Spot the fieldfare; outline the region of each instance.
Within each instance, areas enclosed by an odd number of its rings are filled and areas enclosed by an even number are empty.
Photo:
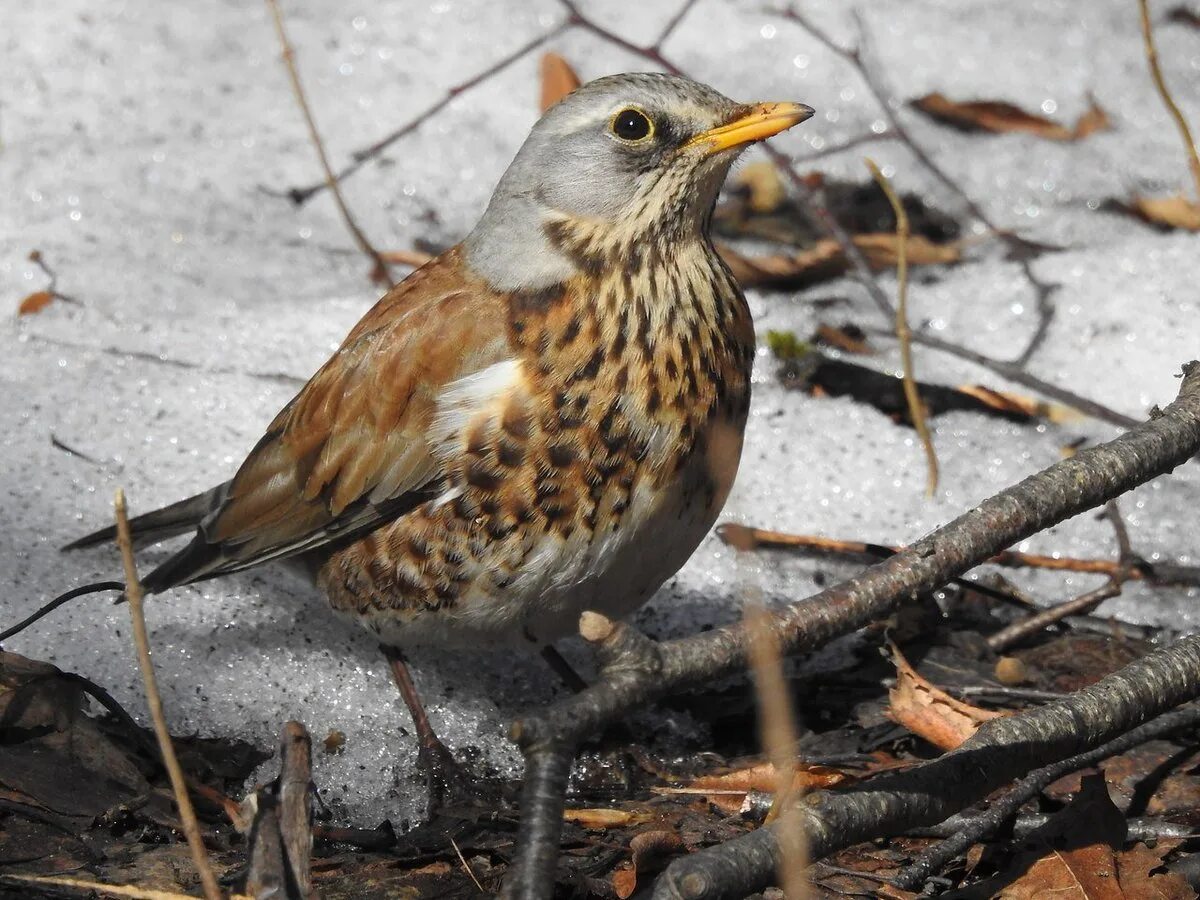
[[[580,87],[544,114],[501,179],[480,221],[466,239],[408,276],[366,314],[335,353],[277,416],[228,483],[131,521],[143,542],[192,532],[191,542],[144,578],[147,592],[157,592],[278,560],[297,559],[312,573],[334,609],[361,622],[391,649],[422,641],[466,645],[513,643],[541,647],[576,628],[582,610],[618,617],[638,607],[683,565],[713,523],[735,478],[749,403],[754,334],[745,298],[708,237],[709,218],[726,173],[743,148],[810,118],[812,109],[796,103],[739,104],[692,80],[657,73],[604,77]],[[400,652],[390,651],[392,668],[418,729],[425,765],[451,760],[428,724]],[[82,538],[73,548],[110,539],[112,528]]]

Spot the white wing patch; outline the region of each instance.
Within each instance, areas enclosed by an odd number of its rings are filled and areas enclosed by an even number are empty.
[[[524,378],[521,361],[514,359],[506,359],[448,384],[440,396],[429,433],[429,443],[434,453],[444,459],[457,453],[468,426],[480,416],[498,415],[515,392],[523,388]]]

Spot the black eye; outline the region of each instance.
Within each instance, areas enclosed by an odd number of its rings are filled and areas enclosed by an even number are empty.
[[[631,108],[626,108],[617,113],[612,120],[610,128],[615,135],[623,140],[630,141],[640,141],[651,135],[653,131],[653,125],[649,118],[639,110]]]

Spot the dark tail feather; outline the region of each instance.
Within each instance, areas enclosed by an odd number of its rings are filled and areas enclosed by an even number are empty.
[[[123,593],[126,587],[122,582],[108,581],[83,585],[67,592],[51,600],[21,622],[0,633],[0,643],[24,630],[57,608],[78,597],[106,591],[119,591]]]
[[[135,544],[151,543],[195,530],[206,516],[223,501],[227,486],[223,484],[215,488],[153,511],[137,516],[130,520],[130,530]],[[63,547],[64,552],[115,540],[117,530],[113,525],[89,534]]]

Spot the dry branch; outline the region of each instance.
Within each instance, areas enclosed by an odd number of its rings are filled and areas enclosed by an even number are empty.
[[[183,830],[207,900],[221,900],[222,894],[209,864],[198,822],[187,791],[186,778],[176,756],[167,725],[153,667],[144,612],[143,594],[134,559],[124,491],[117,489],[115,500],[117,542],[122,558],[125,575],[125,597],[128,602],[138,660],[147,696],[147,701],[163,762],[167,770],[179,812]]]
[[[386,261],[369,241],[349,210],[329,161],[325,147],[303,88],[295,62],[295,55],[287,34],[278,0],[266,0],[271,12],[278,38],[282,48],[281,54],[287,69],[292,88],[305,120],[310,139],[317,153],[325,179],[325,184],[332,193],[336,205],[355,242],[363,253],[373,261],[372,279],[389,285],[394,284]]]
[[[809,795],[802,806],[813,859],[860,842],[941,821],[1030,770],[1091,750],[1200,695],[1200,636],[1192,635],[1136,661],[1100,681],[1061,700],[1017,715],[990,720],[958,749],[938,759],[900,773],[886,774],[838,792],[824,791]],[[771,883],[779,851],[773,825],[674,862],[655,885],[655,900],[721,900],[745,896]]]
[[[1110,499],[1180,465],[1200,449],[1200,363],[1188,363],[1178,398],[1155,416],[1110,442],[1080,451],[986,500],[957,519],[855,577],[783,609],[770,620],[786,652],[810,650],[885,615],[905,599],[936,588],[1016,542]],[[553,885],[566,783],[576,746],[583,738],[639,706],[684,689],[746,668],[747,639],[744,627],[733,625],[669,642],[652,642],[627,625],[610,625],[600,633],[601,676],[589,689],[516,721],[512,733],[527,758],[519,853],[506,888],[508,897],[548,898]]]
[[[1186,120],[1166,84],[1159,64],[1157,51],[1154,39],[1148,0],[1138,0],[1144,51],[1150,70],[1153,81],[1163,103],[1174,122],[1183,141],[1190,171],[1193,179],[1198,202],[1200,202],[1200,156]]]
[[[910,232],[909,219],[900,199],[879,166],[869,158],[865,159],[867,166],[892,208],[896,219],[898,288],[895,315],[895,328],[902,361],[904,394],[912,423],[923,446],[927,462],[927,475],[926,496],[933,496],[937,487],[939,474],[937,457],[927,419],[924,405],[920,397],[915,376],[907,309],[908,267],[907,246]]]
[[[312,831],[311,739],[301,722],[290,721],[284,726],[280,754],[280,774],[275,781],[256,792],[249,801],[254,813],[250,839],[249,868],[246,880],[246,891],[256,897],[277,897],[289,900],[313,900],[317,896],[312,884],[310,858]]]

